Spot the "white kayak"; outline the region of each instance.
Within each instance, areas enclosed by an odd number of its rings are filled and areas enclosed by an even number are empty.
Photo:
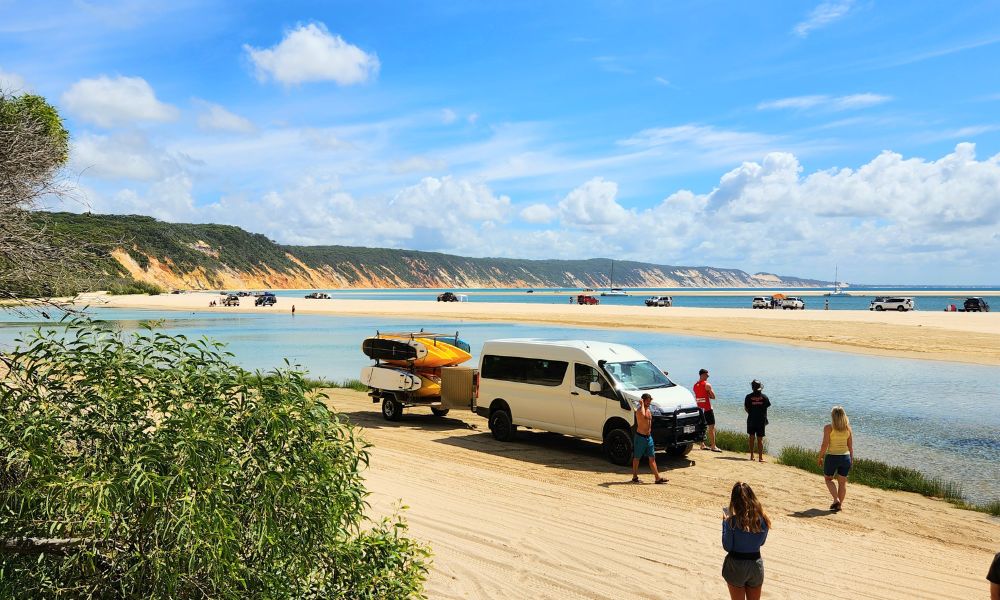
[[[372,388],[383,390],[402,391],[415,391],[420,389],[423,384],[420,376],[405,370],[390,367],[376,366],[370,366],[362,368],[360,378],[362,382]]]

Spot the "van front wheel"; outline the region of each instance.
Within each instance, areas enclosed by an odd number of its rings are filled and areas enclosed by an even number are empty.
[[[672,457],[678,457],[678,458],[687,456],[691,452],[693,448],[693,444],[686,444],[686,445],[670,447],[667,451],[667,454]]]
[[[494,438],[500,441],[511,441],[516,433],[516,427],[512,422],[511,416],[506,410],[498,409],[489,417],[489,426]]]
[[[610,430],[605,436],[604,441],[604,447],[610,461],[614,464],[624,466],[630,465],[633,457],[633,446],[630,431],[625,429],[618,428]]]

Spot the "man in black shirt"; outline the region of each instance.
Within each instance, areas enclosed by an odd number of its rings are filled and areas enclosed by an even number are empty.
[[[744,408],[747,413],[747,432],[749,436],[750,460],[754,460],[754,446],[756,437],[757,451],[759,462],[764,462],[763,451],[765,432],[765,428],[768,423],[767,416],[767,409],[771,404],[768,397],[762,391],[762,383],[756,379],[751,382],[752,392],[745,396]]]

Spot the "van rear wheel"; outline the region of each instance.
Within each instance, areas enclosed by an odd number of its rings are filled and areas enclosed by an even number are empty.
[[[624,466],[630,465],[633,457],[633,445],[629,429],[616,428],[611,430],[605,435],[603,445],[610,461],[614,464]]]
[[[512,419],[510,413],[503,409],[498,409],[490,415],[489,422],[489,426],[494,438],[500,441],[512,441],[516,432],[516,425],[512,424]]]

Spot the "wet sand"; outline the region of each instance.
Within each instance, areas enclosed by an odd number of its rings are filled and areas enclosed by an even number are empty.
[[[1000,365],[1000,313],[892,312],[806,310],[802,311],[779,311],[723,308],[657,307],[601,305],[585,306],[567,304],[466,302],[460,303],[441,303],[423,300],[320,300],[279,297],[276,307],[253,307],[251,298],[243,298],[243,306],[207,308],[210,301],[221,299],[217,293],[191,293],[186,294],[151,296],[140,295],[120,296],[89,295],[82,302],[100,306],[170,310],[205,310],[239,312],[290,312],[293,303],[300,314],[441,319],[461,321],[491,321],[586,327],[603,327],[785,344],[877,355],[995,365]]]
[[[693,599],[729,597],[720,574],[724,553],[720,545],[721,509],[735,480],[751,483],[774,523],[763,552],[766,575],[763,597],[770,599],[843,598],[866,599],[962,599],[988,597],[986,573],[1000,537],[1000,520],[914,494],[850,486],[843,513],[829,513],[830,499],[820,477],[773,463],[749,463],[742,454],[693,451],[687,459],[658,458],[669,484],[655,486],[645,466],[640,470],[645,485],[629,484],[630,472],[607,462],[598,443],[552,434],[521,430],[515,442],[496,442],[488,432],[485,420],[467,411],[452,411],[445,419],[432,416],[427,409],[410,409],[398,423],[384,422],[376,406],[363,393],[328,389],[332,405],[365,430],[363,435],[373,444],[371,466],[365,474],[374,513],[388,516],[402,502],[412,535],[433,547],[434,556],[427,591],[431,599]]]

